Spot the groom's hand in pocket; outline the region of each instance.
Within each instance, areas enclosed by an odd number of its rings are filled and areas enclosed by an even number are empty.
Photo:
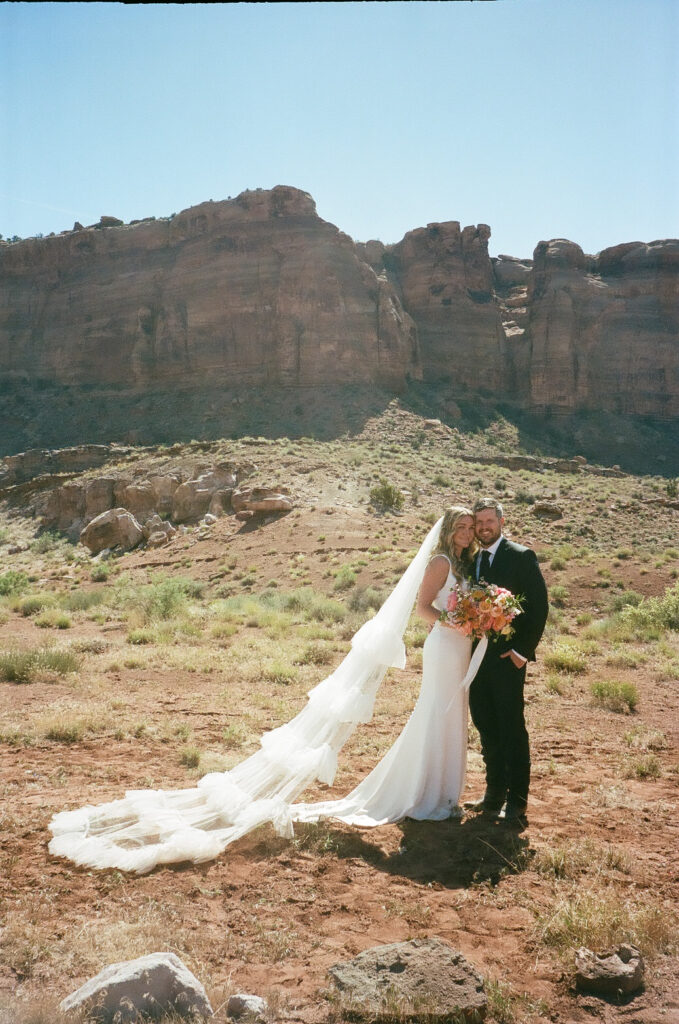
[[[503,659],[510,658],[515,668],[520,669],[526,665],[527,659],[520,655],[515,650],[509,650],[499,656]]]

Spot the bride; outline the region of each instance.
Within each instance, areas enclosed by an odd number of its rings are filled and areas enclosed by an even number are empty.
[[[147,872],[160,863],[211,860],[231,843],[265,822],[271,822],[279,835],[293,836],[293,822],[332,817],[354,824],[371,826],[408,818],[436,820],[459,814],[458,802],[464,783],[467,735],[467,689],[485,648],[480,644],[470,665],[471,639],[438,619],[452,588],[469,574],[475,549],[473,514],[466,508],[453,505],[433,527],[406,572],[378,612],[354,636],[350,651],[334,672],[309,692],[307,706],[290,722],[261,736],[261,749],[228,772],[207,774],[195,788],[169,791],[133,790],[115,802],[58,813],[52,820],[49,852],[88,867]],[[417,703],[401,734],[379,764],[350,794],[339,800],[306,804],[293,802],[314,779],[331,785],[337,768],[337,754],[359,723],[370,721],[376,693],[389,666],[405,668],[405,650],[402,637],[417,597],[417,613],[432,627],[423,648],[423,679]]]

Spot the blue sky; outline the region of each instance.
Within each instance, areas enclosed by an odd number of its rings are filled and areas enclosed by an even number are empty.
[[[618,242],[679,236],[679,3],[675,0],[461,0],[457,2],[158,5],[0,3],[0,233],[6,237],[58,231],[111,214],[124,219],[167,215],[203,201],[237,195],[242,189],[289,184],[312,193],[320,215],[358,240],[398,241],[406,231],[433,221],[491,224],[490,252],[529,257],[539,240],[567,236],[592,253]]]

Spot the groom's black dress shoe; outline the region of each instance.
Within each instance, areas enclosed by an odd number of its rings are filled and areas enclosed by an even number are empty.
[[[507,827],[515,831],[520,832],[525,831],[528,827],[528,819],[525,810],[514,808],[508,805],[504,812],[501,813],[500,818],[503,824]]]
[[[464,808],[474,813],[485,815],[484,816],[497,818],[500,814],[504,801],[498,802],[485,797],[477,801],[469,801],[464,804]]]

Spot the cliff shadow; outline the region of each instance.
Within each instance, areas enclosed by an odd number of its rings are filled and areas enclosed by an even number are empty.
[[[463,454],[465,443],[500,454],[518,453],[561,458],[583,455],[589,462],[618,467],[630,473],[654,473],[671,478],[679,475],[679,423],[589,411],[559,415],[548,412],[538,414],[486,394],[455,390],[452,386],[412,382],[399,393],[370,383],[326,387],[241,387],[231,382],[228,386],[216,383],[199,387],[179,385],[162,389],[32,386],[24,383],[3,387],[0,405],[0,457],[33,448],[58,448],[85,443],[155,445],[194,441],[206,442],[247,437],[334,440],[358,435],[393,407],[412,416],[377,423],[385,442],[396,441],[417,448],[424,438],[424,420],[438,419],[455,431],[455,450]]]

